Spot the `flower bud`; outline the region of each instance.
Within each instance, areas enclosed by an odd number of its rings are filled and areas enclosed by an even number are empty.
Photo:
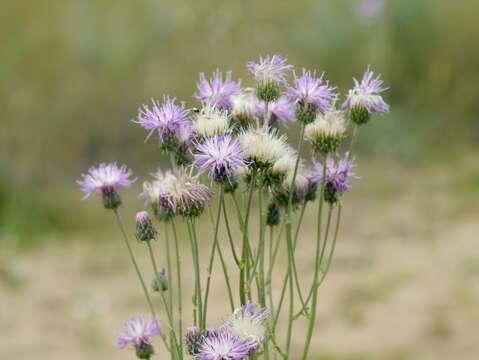
[[[151,218],[147,211],[141,211],[136,214],[136,238],[140,241],[149,241],[155,239],[156,235],[156,230],[154,226]]]
[[[118,193],[115,188],[116,187],[110,186],[105,186],[101,188],[102,198],[104,206],[107,209],[116,209],[120,206],[122,202],[120,197]]]
[[[257,85],[256,94],[259,99],[264,101],[267,102],[271,102],[276,100],[279,96],[279,89],[277,84],[273,82],[264,82]]]
[[[342,139],[346,130],[346,123],[343,112],[335,110],[330,110],[323,114],[319,114],[316,118],[313,123],[307,125],[305,129],[305,139],[310,140],[313,150],[317,153],[325,154],[334,153],[339,148]]]
[[[151,286],[151,287],[153,291],[158,292],[163,292],[168,290],[169,286],[168,276],[167,275],[165,269],[162,269],[159,273],[158,272],[152,281]]]
[[[185,337],[185,341],[187,349],[188,354],[192,356],[196,356],[198,354],[203,338],[199,327],[195,326],[190,326],[192,327],[188,327],[186,333]]]

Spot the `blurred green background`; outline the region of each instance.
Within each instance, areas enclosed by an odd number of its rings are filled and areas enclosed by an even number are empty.
[[[414,188],[413,203],[422,195],[425,200],[414,210],[421,214],[390,231],[403,236],[417,226],[426,232],[420,236],[430,239],[430,225],[443,221],[443,207],[457,215],[476,208],[479,195],[479,42],[479,0],[322,0],[268,1],[248,0],[234,1],[134,0],[1,0],[0,8],[0,252],[38,248],[53,239],[99,241],[108,216],[99,207],[99,201],[80,202],[81,195],[74,181],[92,164],[114,160],[130,165],[141,181],[163,161],[154,141],[144,144],[145,132],[131,122],[141,104],[168,94],[196,106],[192,98],[199,72],[211,73],[215,69],[230,70],[245,83],[249,82],[244,64],[262,54],[283,53],[298,68],[304,67],[326,72],[326,76],[344,94],[352,84],[352,76],[359,77],[368,65],[381,74],[390,89],[384,97],[392,106],[391,114],[374,120],[362,131],[358,146],[365,169],[382,166],[358,187],[355,210],[365,207],[369,222],[377,218],[377,211],[387,213]],[[432,328],[442,337],[448,329],[439,306],[434,312]],[[478,260],[474,257],[467,265],[467,274],[478,274]],[[370,294],[361,289],[353,294],[368,302]],[[125,195],[134,201],[138,186]],[[400,351],[395,359],[410,359]],[[370,359],[352,355],[343,359]],[[446,193],[454,199],[442,199]],[[371,203],[381,203],[379,210]]]
[[[381,74],[391,89],[385,97],[392,105],[392,114],[373,123],[362,136],[364,154],[408,162],[434,158],[438,161],[477,146],[479,139],[478,103],[479,93],[479,46],[474,38],[479,34],[479,1],[400,0],[246,1],[75,0],[6,1],[0,3],[0,106],[2,110],[0,129],[0,236],[6,232],[23,237],[35,232],[72,225],[71,213],[78,207],[71,193],[75,178],[91,164],[104,160],[116,160],[127,163],[139,173],[155,168],[159,154],[153,143],[143,146],[144,132],[128,120],[135,118],[137,106],[167,93],[194,105],[191,99],[199,71],[209,73],[218,67],[246,80],[244,63],[262,54],[285,53],[296,66],[326,71],[328,79],[344,93],[351,86],[351,77],[360,75],[368,64]]]

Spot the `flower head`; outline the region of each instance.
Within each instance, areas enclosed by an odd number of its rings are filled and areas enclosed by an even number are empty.
[[[255,79],[259,83],[265,83],[286,84],[288,75],[293,69],[293,66],[287,63],[287,59],[279,55],[275,55],[263,57],[261,55],[258,63],[252,62],[248,62],[246,66],[248,71]]]
[[[239,94],[241,90],[240,82],[231,81],[231,71],[226,72],[225,80],[223,81],[222,73],[217,69],[214,73],[212,78],[208,81],[203,73],[200,74],[200,79],[197,85],[198,91],[194,96],[204,104],[215,106],[222,109],[231,109],[231,105],[230,96]]]
[[[206,203],[211,200],[213,193],[207,186],[200,183],[197,178],[191,175],[186,169],[182,168],[174,172],[170,171],[163,172],[159,169],[155,175],[155,181],[144,183],[144,190],[141,195],[151,202],[157,216],[163,219],[167,219],[173,216],[178,215],[192,217],[200,215]]]
[[[281,96],[276,100],[268,103],[268,112],[270,117],[268,123],[273,124],[279,121],[284,124],[288,123],[294,120],[295,114],[295,108],[294,104],[290,101],[288,97],[284,96]],[[258,116],[263,117],[265,110],[265,102],[260,100],[257,104],[257,108]]]
[[[246,125],[249,120],[256,118],[257,112],[257,107],[258,99],[254,93],[253,89],[245,89],[242,93],[235,95],[231,96],[230,100],[231,102],[231,112],[234,117],[239,120],[242,125]]]
[[[148,131],[148,134],[146,140],[156,131],[159,136],[160,143],[165,150],[173,150],[176,148],[178,140],[178,135],[181,129],[186,125],[187,121],[188,110],[185,107],[184,103],[177,105],[174,98],[165,97],[162,105],[156,100],[152,100],[152,104],[151,107],[144,105],[139,109],[137,119],[135,122]]]
[[[96,192],[101,192],[103,198],[104,206],[109,209],[116,209],[121,203],[121,199],[117,191],[117,187],[129,187],[136,180],[130,178],[132,175],[132,171],[124,165],[119,166],[115,163],[110,163],[108,164],[102,163],[97,167],[91,167],[86,174],[81,174],[82,179],[77,181],[81,189],[85,194],[84,198],[88,198],[92,194]]]
[[[141,241],[149,241],[155,239],[157,233],[152,220],[147,211],[141,211],[136,214],[135,218],[136,230],[136,238]]]
[[[287,92],[287,96],[296,103],[304,107],[311,107],[322,112],[326,111],[330,107],[335,95],[334,92],[334,88],[330,87],[327,82],[323,82],[324,73],[318,77],[314,74],[304,69],[301,76],[295,76],[293,86],[288,88]]]
[[[198,167],[199,173],[208,172],[211,180],[223,183],[231,183],[233,180],[233,174],[241,167],[245,166],[244,159],[244,151],[241,146],[239,140],[233,138],[229,135],[217,135],[202,142],[196,145],[196,152],[194,155],[194,164]]]
[[[272,167],[277,162],[285,157],[291,157],[294,151],[287,142],[285,136],[279,136],[276,132],[260,129],[251,129],[241,133],[239,136],[240,143],[245,153],[245,159],[249,162],[248,165],[255,167]]]
[[[349,154],[347,153],[343,157],[336,161],[333,157],[328,156],[326,160],[326,174],[323,181],[323,163],[319,162],[314,162],[314,169],[309,179],[314,183],[317,184],[324,181],[325,186],[324,191],[325,200],[331,203],[338,201],[340,195],[346,191],[349,187],[350,178],[355,177],[354,173],[351,171],[354,166],[354,158],[349,158]]]
[[[222,110],[210,105],[205,105],[193,120],[193,129],[195,134],[198,138],[203,139],[219,134],[224,134],[228,131],[229,127],[229,118],[227,110]]]
[[[233,314],[226,320],[224,325],[230,330],[233,335],[237,336],[241,339],[251,341],[255,344],[256,350],[261,345],[265,338],[266,328],[265,324],[271,314],[267,308],[261,308],[257,305],[252,303],[248,303],[235,310]]]
[[[355,123],[360,124],[366,123],[369,119],[370,115],[374,113],[385,113],[389,112],[389,105],[385,102],[380,94],[388,89],[388,88],[383,87],[383,82],[380,75],[374,78],[374,73],[368,68],[359,83],[354,77],[353,79],[355,85],[353,89],[349,90],[347,98],[343,105],[344,108],[348,108],[351,112],[351,118]]]
[[[227,329],[220,329],[213,331],[208,331],[207,335],[204,337],[203,342],[200,346],[197,356],[197,360],[242,360],[248,358],[251,348],[255,344],[249,340],[244,340],[233,334]]]
[[[246,67],[250,74],[255,78],[257,85],[256,93],[259,99],[269,102],[278,98],[279,94],[279,85],[287,85],[287,80],[289,73],[293,70],[293,66],[288,64],[286,58],[284,58],[279,55],[273,55],[272,57],[268,56],[260,58],[258,63],[252,62],[247,63]]]
[[[197,326],[191,326],[186,329],[185,342],[187,349],[189,355],[195,356],[198,354],[199,350],[204,338],[199,327]]]
[[[328,153],[336,151],[346,130],[346,120],[343,111],[331,109],[322,114],[317,114],[315,121],[305,126],[305,139],[311,142],[314,150],[321,153]]]
[[[122,350],[129,344],[133,344],[136,350],[137,356],[141,359],[149,359],[154,351],[149,338],[160,335],[160,328],[158,322],[153,319],[147,319],[143,317],[131,317],[125,324],[124,331],[118,335],[118,345]]]

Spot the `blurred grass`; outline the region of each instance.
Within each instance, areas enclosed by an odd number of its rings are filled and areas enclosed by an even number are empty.
[[[344,93],[351,85],[351,77],[360,75],[368,64],[381,73],[391,89],[386,96],[392,107],[392,114],[375,121],[362,130],[358,149],[366,156],[412,164],[427,161],[449,161],[453,164],[466,151],[476,151],[479,140],[478,104],[479,92],[478,81],[479,45],[472,40],[479,34],[479,3],[475,1],[452,2],[432,0],[385,0],[384,10],[377,18],[363,19],[354,12],[358,1],[313,0],[283,1],[236,1],[212,0],[192,2],[184,0],[94,0],[36,1],[19,0],[0,2],[0,13],[6,14],[0,23],[0,105],[2,109],[0,130],[0,235],[20,242],[43,231],[71,231],[89,215],[79,211],[74,180],[92,163],[115,160],[127,163],[141,176],[155,169],[161,159],[154,142],[143,146],[144,132],[129,121],[135,116],[137,107],[151,98],[169,94],[194,104],[191,99],[199,71],[210,73],[216,66],[248,81],[243,64],[261,54],[277,52],[286,54],[297,67],[315,68],[327,72],[328,79]],[[477,175],[466,179],[459,186],[473,197],[478,191]],[[296,135],[294,126],[289,130],[293,139]]]

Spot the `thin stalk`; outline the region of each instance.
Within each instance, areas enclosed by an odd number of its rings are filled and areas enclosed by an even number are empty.
[[[220,220],[222,208],[224,192],[223,186],[220,187],[220,197],[217,214],[215,222],[211,221],[214,228],[214,232],[213,243],[210,255],[208,268],[207,269],[207,279],[205,292],[204,299],[203,318],[203,322],[206,323],[206,317],[207,307],[211,282],[211,277],[214,261],[217,245],[218,247],[218,236]]]
[[[201,290],[200,265],[199,267],[199,254],[195,228],[193,219],[187,219],[187,223],[189,231],[190,242],[192,253],[193,261],[195,269],[195,306],[197,314],[197,323],[201,330],[204,330],[203,317],[203,310]]]
[[[166,259],[167,267],[168,279],[171,283],[171,281],[173,277],[172,273],[171,260],[170,241],[168,229],[169,228],[165,227],[165,235]],[[168,292],[169,292],[169,304],[168,302],[170,312],[172,317],[172,323],[174,324],[173,300],[173,289],[170,285]]]
[[[330,250],[330,251],[326,265],[326,267],[323,272],[322,276],[319,282],[318,283],[318,287],[320,286],[326,277],[327,274],[330,268],[334,254],[335,249],[337,240],[337,238],[339,231],[341,216],[342,211],[342,207],[341,203],[338,203],[338,209],[336,222],[335,231],[332,244]]]
[[[243,225],[243,239],[240,270],[240,283],[239,287],[241,305],[246,305],[246,297],[249,296],[249,290],[246,289],[246,277],[249,272],[248,264],[249,262],[249,256],[248,252],[249,248],[248,231],[248,225],[252,199],[254,187],[254,177],[253,177],[249,192],[247,205],[245,217]]]
[[[313,291],[312,300],[312,312],[309,319],[306,341],[302,357],[303,360],[307,359],[308,354],[316,317],[318,292],[316,285],[318,281],[319,272],[320,268],[320,263],[319,265],[321,246],[320,242],[321,236],[321,229],[322,213],[324,197],[325,182],[326,166],[326,160],[327,159],[323,158],[322,163],[323,167],[321,184],[320,189],[320,196],[318,209],[317,222],[316,254],[315,257],[315,268],[312,287]]]
[[[236,252],[234,243],[228,218],[227,210],[224,197],[222,199],[223,215],[225,222],[228,237],[231,249],[232,249],[232,253],[234,260],[238,267],[240,264],[240,260],[238,257],[237,252]]]
[[[176,227],[174,219],[172,219],[171,222],[175,247],[176,264],[177,282],[177,287],[178,297],[177,301],[178,309],[178,323],[179,337],[180,341],[179,343],[180,349],[180,353],[183,354],[183,343],[182,338],[183,340],[182,317],[182,304],[183,300],[182,295],[181,270],[180,272],[181,266],[181,258],[180,256],[178,240]]]
[[[349,147],[349,153],[353,153],[352,152],[356,143],[357,134],[359,130],[359,126],[356,124],[354,124],[353,127],[353,131],[350,142]]]
[[[183,358],[179,351],[178,341],[174,330],[174,326],[173,315],[170,307],[169,307],[164,295],[164,293],[160,288],[160,293],[163,305],[165,309],[167,316],[170,329],[170,335],[172,343],[172,347],[174,346],[178,355],[178,358]],[[147,244],[149,253],[153,268],[155,274],[159,273],[158,269],[151,244],[151,242],[147,240]],[[156,279],[156,274],[155,277]]]
[[[274,305],[272,291],[272,286],[270,270],[269,268],[268,271],[266,283],[268,294],[269,303],[269,307],[272,315],[273,313],[274,315]],[[272,226],[270,226],[269,231],[269,245],[268,258],[270,265],[273,257],[273,238],[274,230]]]
[[[158,327],[159,325],[155,310],[144,280],[132,250],[125,230],[120,216],[117,208],[112,211],[114,211],[117,221],[119,227],[126,246],[129,254],[130,259],[133,265],[138,278],[142,287],[143,291],[151,312],[153,318],[157,323]],[[171,354],[171,350],[164,336],[161,336],[165,346]]]

